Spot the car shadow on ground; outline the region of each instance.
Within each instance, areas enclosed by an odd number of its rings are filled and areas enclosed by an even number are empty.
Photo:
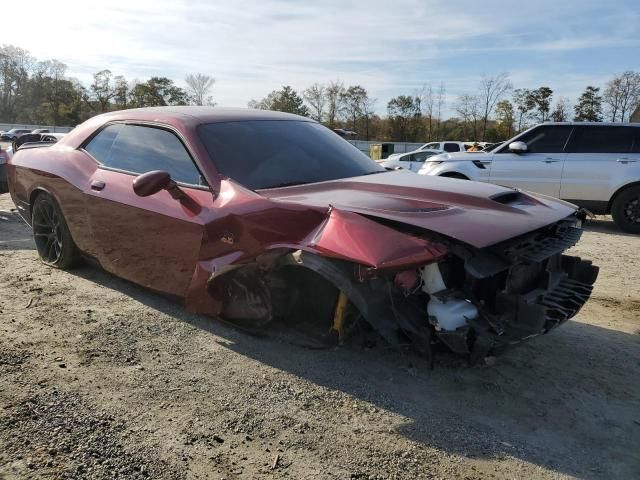
[[[189,313],[178,303],[114,276],[97,267],[84,265],[69,273],[123,294],[180,322],[186,322],[212,335],[212,341],[237,353],[329,389],[343,392],[378,408],[401,416],[405,420],[391,430],[425,446],[468,458],[493,459],[509,456],[562,473],[583,478],[637,478],[640,473],[640,387],[640,335],[621,332],[573,320],[552,333],[532,340],[498,357],[493,365],[469,367],[458,357],[445,353],[437,356],[434,370],[430,370],[424,360],[402,349],[390,348],[381,342],[373,348],[365,348],[356,342],[344,347],[320,350],[293,345],[289,333],[278,328],[259,338],[210,318]],[[34,248],[31,239],[25,240],[26,227],[22,226],[9,229],[4,250]],[[622,367],[620,357],[628,360]]]
[[[575,321],[571,321],[552,333],[532,340],[498,357],[493,365],[470,367],[459,357],[445,353],[436,356],[435,370],[430,370],[425,360],[405,350],[392,348],[382,342],[372,348],[365,348],[356,342],[341,348],[324,349],[305,348],[291,341],[292,335],[279,327],[259,338],[212,318],[188,313],[180,304],[118,278],[96,267],[84,266],[71,273],[122,293],[181,322],[186,322],[211,334],[212,340],[235,352],[327,388],[344,392],[377,407],[400,415],[407,419],[395,432],[423,445],[470,458],[499,458],[510,456],[560,472],[585,478],[623,478],[631,471],[640,473],[640,452],[635,448],[640,440],[640,385],[640,336]],[[618,364],[621,352],[629,359],[624,369]],[[586,463],[583,452],[589,452]]]
[[[589,231],[601,233],[605,233],[619,236],[638,237],[638,234],[629,233],[625,232],[618,227],[613,221],[611,217],[605,216],[599,216],[595,218],[590,220],[586,223],[584,227],[586,231]]]

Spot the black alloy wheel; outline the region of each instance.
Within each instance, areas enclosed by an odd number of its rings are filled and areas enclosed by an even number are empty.
[[[630,233],[640,233],[640,187],[636,186],[627,189],[621,192],[614,200],[611,211],[613,218],[617,225],[623,230]]]
[[[35,200],[32,211],[32,223],[34,238],[39,256],[45,264],[62,269],[70,268],[77,259],[77,248],[73,241],[61,211],[54,199],[46,193],[41,193]]]

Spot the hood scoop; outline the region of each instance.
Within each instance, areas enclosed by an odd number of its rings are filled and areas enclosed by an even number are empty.
[[[521,204],[530,205],[534,204],[530,196],[524,194],[518,190],[511,190],[513,191],[502,192],[488,197],[492,200],[496,202],[504,205],[508,205]]]

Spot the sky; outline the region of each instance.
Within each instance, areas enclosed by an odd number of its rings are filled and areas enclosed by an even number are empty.
[[[217,79],[211,95],[219,106],[245,107],[250,99],[259,99],[286,83],[299,91],[316,82],[325,83],[334,80],[363,85],[376,100],[376,111],[384,114],[388,100],[397,95],[413,95],[424,85],[446,85],[447,110],[450,114],[457,95],[476,92],[481,78],[506,71],[515,87],[534,88],[544,85],[554,89],[554,97],[565,96],[573,102],[587,85],[603,86],[614,74],[627,70],[640,71],[640,0],[487,0],[355,0],[232,0],[225,1],[189,0],[59,0],[55,2],[30,0],[25,14],[5,18],[0,27],[0,44],[12,44],[26,49],[39,60],[56,58],[68,65],[68,74],[89,85],[93,73],[106,68],[131,80],[165,75],[183,87],[186,73],[202,72]]]

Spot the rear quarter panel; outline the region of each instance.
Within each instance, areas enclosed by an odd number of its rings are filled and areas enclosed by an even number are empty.
[[[88,179],[97,168],[97,164],[82,152],[63,145],[19,150],[7,164],[8,172],[9,188],[12,198],[22,217],[31,224],[31,205],[37,191],[44,191],[50,194],[60,206],[75,242],[84,253],[93,254],[94,250],[91,239],[89,220],[84,191],[89,188]]]

